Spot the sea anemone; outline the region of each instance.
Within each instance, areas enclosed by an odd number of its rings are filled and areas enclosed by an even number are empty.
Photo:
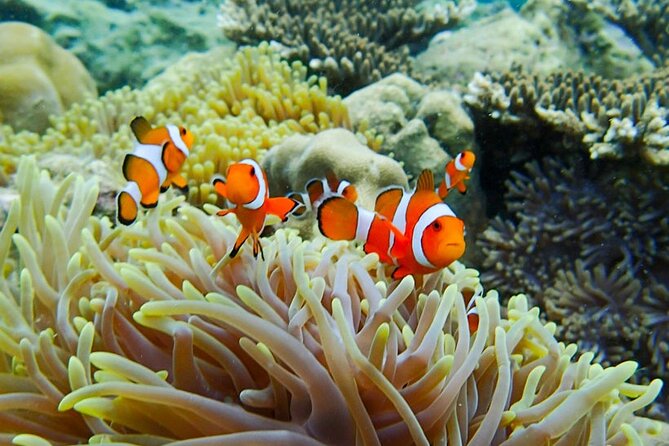
[[[558,441],[617,445],[658,433],[658,424],[631,415],[652,401],[662,387],[660,379],[643,386],[626,383],[638,367],[632,360],[607,368],[592,362],[592,352],[575,357],[578,348],[555,341],[555,324],[543,324],[522,295],[512,297],[503,313],[496,291],[484,292],[476,271],[457,263],[426,278],[418,288],[412,277],[393,283],[375,255],[367,255],[349,243],[301,239],[295,231],[281,230],[263,240],[265,259],[255,260],[247,248],[234,259],[225,256],[238,230],[233,217],[218,218],[169,195],[131,227],[114,227],[106,217],[91,216],[97,193],[94,180],[71,176],[58,186],[27,157],[20,162],[17,181],[20,198],[13,204],[0,237],[0,254],[5,276],[0,289],[0,442],[34,446],[71,443],[206,445],[251,443],[371,445],[380,444],[535,444]],[[477,331],[470,334],[464,305],[474,298],[481,320]]]

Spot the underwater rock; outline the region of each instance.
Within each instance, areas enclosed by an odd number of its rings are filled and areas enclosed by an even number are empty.
[[[9,124],[15,131],[26,130],[41,133],[49,126],[49,116],[59,115],[72,104],[97,95],[95,83],[83,65],[76,57],[57,45],[48,35],[38,28],[28,24],[17,22],[0,23],[0,123]]]
[[[328,129],[314,135],[303,135],[297,134],[286,138],[278,145],[270,149],[263,158],[262,164],[269,178],[271,195],[284,195],[292,191],[303,191],[307,182],[313,178],[322,178],[328,170],[332,170],[340,179],[346,179],[355,185],[358,192],[358,200],[366,208],[373,209],[375,199],[379,189],[391,185],[408,186],[407,177],[399,163],[388,157],[375,152],[360,142],[355,134],[345,129]]]
[[[557,37],[549,36],[538,26],[527,20],[511,9],[506,9],[499,13],[482,19],[469,26],[453,31],[446,31],[436,35],[431,41],[427,50],[417,56],[413,71],[423,78],[429,79],[439,84],[466,84],[475,72],[483,70],[496,71],[506,70],[516,65],[532,67],[535,72],[546,73],[561,67],[578,66],[578,56],[573,49],[567,46]]]
[[[214,19],[217,5],[210,2],[199,2],[172,0],[153,2],[110,0],[105,2],[94,0],[14,0],[4,3],[0,10],[0,20],[19,20],[36,25],[51,35],[58,43],[81,59],[88,69],[102,92],[126,86],[139,87],[176,62],[185,54],[192,51],[204,51],[224,42],[218,33],[214,32]]]
[[[538,26],[554,39],[558,39],[578,54],[579,64],[564,66],[573,69],[581,68],[608,78],[622,78],[649,72],[654,69],[654,64],[642,51],[631,35],[626,34],[622,28],[609,20],[598,11],[599,6],[595,6],[593,2],[587,1],[594,6],[586,6],[583,1],[561,0],[529,0],[520,11],[522,16]]]
[[[455,92],[444,90],[432,90],[407,76],[397,73],[359,90],[344,98],[344,103],[349,110],[352,125],[364,125],[374,129],[383,137],[381,152],[393,156],[402,162],[407,173],[413,177],[418,177],[422,169],[427,168],[440,175],[445,164],[449,159],[445,151],[455,156],[459,151],[472,148],[473,136],[473,125]],[[421,123],[411,121],[417,117]]]

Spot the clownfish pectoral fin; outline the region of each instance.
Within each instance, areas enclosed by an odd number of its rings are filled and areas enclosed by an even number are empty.
[[[188,185],[187,181],[184,177],[179,174],[177,174],[171,177],[171,184],[183,192],[186,193],[188,192]]]
[[[282,221],[286,221],[288,217],[300,204],[299,202],[288,197],[274,197],[266,200],[267,208],[266,207],[267,213],[278,216]]]
[[[465,185],[464,179],[458,183],[457,186],[458,191],[462,194],[465,194],[467,190],[466,183]]]
[[[393,271],[391,275],[392,279],[397,280],[404,278],[406,276],[411,274],[411,272],[407,267],[403,266],[399,266]]]
[[[231,213],[235,213],[235,210],[233,209],[225,209],[217,211],[216,215],[222,217],[227,215]]]
[[[130,125],[131,129],[137,140],[141,143],[143,143],[144,137],[148,132],[152,130],[151,124],[142,116],[137,116],[131,121]]]
[[[434,176],[432,172],[428,169],[424,169],[420,174],[416,184],[416,190],[423,190],[434,191],[435,187],[434,184]]]
[[[233,248],[230,253],[230,257],[233,258],[236,256],[240,249],[243,244],[249,236],[251,234],[246,229],[242,227],[233,247]]]
[[[216,192],[221,196],[225,198],[227,198],[227,185],[225,179],[218,175],[215,175],[212,180],[212,184]]]

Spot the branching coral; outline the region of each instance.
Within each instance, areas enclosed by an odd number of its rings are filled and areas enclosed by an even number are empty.
[[[667,124],[669,100],[669,71],[662,69],[649,74],[622,80],[608,80],[596,75],[588,75],[583,73],[561,72],[544,77],[528,74],[514,70],[501,74],[476,74],[469,87],[465,100],[475,111],[478,122],[492,119],[504,126],[515,128],[522,127],[525,138],[533,139],[550,132],[558,136],[551,139],[559,143],[552,149],[563,150],[564,145],[586,149],[592,158],[618,158],[633,159],[639,156],[653,165],[669,165],[669,128]]]
[[[274,41],[282,47],[285,56],[293,60],[301,60],[316,72],[327,77],[335,91],[346,94],[396,71],[406,72],[410,66],[408,44],[431,36],[437,32],[454,26],[471,12],[476,4],[474,0],[437,2],[432,8],[416,9],[417,2],[412,0],[384,0],[372,2],[361,0],[304,1],[294,0],[228,0],[223,3],[218,17],[220,26],[227,37],[236,42],[247,44],[256,44],[262,41]]]
[[[587,352],[573,361],[577,348],[556,342],[553,324],[542,325],[537,308],[529,309],[524,295],[512,297],[504,317],[494,290],[484,295],[476,271],[458,264],[428,277],[418,290],[411,278],[391,284],[378,260],[343,242],[303,241],[293,232],[279,230],[265,241],[265,261],[256,261],[248,251],[214,268],[236,237],[233,220],[215,219],[178,199],[162,200],[156,209],[130,228],[112,228],[107,218],[89,216],[97,193],[94,181],[72,176],[57,186],[27,158],[20,163],[17,183],[20,194],[0,235],[0,260],[7,270],[0,289],[0,413],[2,440],[28,446],[102,441],[107,444],[236,444],[249,441],[312,445],[323,444],[532,444],[560,439],[581,444],[624,444],[658,432],[658,425],[633,417],[631,413],[650,403],[661,389],[659,379],[645,386],[627,384],[637,365],[631,361],[604,369]],[[463,297],[474,298],[481,318],[478,332],[469,334]]]
[[[340,98],[328,96],[326,79],[313,76],[307,77],[306,68],[297,61],[291,65],[283,61],[264,44],[257,48],[247,48],[233,55],[220,51],[202,55],[190,55],[141,90],[120,89],[109,93],[99,99],[74,108],[61,117],[55,119],[52,128],[42,137],[32,133],[15,134],[7,127],[0,129],[0,153],[39,153],[49,157],[49,169],[59,167],[54,154],[70,155],[62,169],[71,171],[73,158],[105,161],[105,166],[118,166],[111,185],[107,184],[106,189],[114,190],[122,185],[121,162],[123,155],[132,148],[132,138],[128,124],[134,115],[142,115],[157,126],[175,122],[187,126],[196,136],[196,143],[183,169],[191,187],[189,199],[194,202],[212,201],[216,198],[208,183],[212,174],[225,171],[228,163],[247,157],[257,157],[290,133],[314,133],[330,127],[350,127],[347,110]],[[2,156],[3,169],[13,172],[17,155]]]

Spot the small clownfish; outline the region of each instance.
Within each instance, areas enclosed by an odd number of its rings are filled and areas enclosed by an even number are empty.
[[[305,215],[305,213],[316,208],[326,199],[333,196],[341,196],[352,202],[357,201],[357,191],[354,185],[346,180],[339,180],[332,171],[328,171],[325,178],[309,180],[305,187],[306,192],[292,192],[286,196],[294,200],[299,204],[292,213],[292,215],[299,218]]]
[[[122,169],[124,177],[128,182],[124,189],[119,192],[116,198],[117,206],[117,219],[121,224],[130,225],[136,220],[140,204],[145,208],[152,208],[156,206],[160,194],[172,185],[183,190],[187,188],[187,182],[179,173],[193,143],[194,139],[192,134],[185,128],[172,125],[153,128],[144,117],[139,116],[133,119],[130,126],[137,140],[132,152],[125,156]]]
[[[318,208],[318,223],[321,233],[327,237],[337,240],[358,240],[364,242],[363,249],[368,253],[378,253],[380,261],[397,266],[392,274],[392,279],[400,279],[408,275],[430,273],[446,267],[463,255],[465,249],[464,232],[464,224],[440,198],[435,192],[433,174],[426,170],[421,173],[414,191],[406,192],[402,187],[390,187],[381,192],[377,197],[374,212],[362,208],[342,197],[335,196],[325,199]]]
[[[467,191],[465,181],[469,179],[469,175],[474,165],[476,158],[475,154],[470,151],[464,151],[460,153],[446,165],[444,173],[444,181],[440,184],[437,193],[443,200],[453,188],[457,188],[459,192],[464,194]]]
[[[230,253],[231,258],[235,257],[246,239],[251,236],[253,243],[253,256],[257,257],[258,251],[264,257],[259,237],[265,226],[265,219],[268,213],[277,216],[283,221],[286,221],[287,217],[299,204],[293,199],[286,197],[279,197],[269,198],[268,183],[266,174],[255,160],[246,159],[228,166],[225,180],[217,175],[213,178],[212,183],[217,193],[236,206],[234,208],[218,211],[217,215],[222,216],[232,213],[236,215],[242,227],[234,246]]]

